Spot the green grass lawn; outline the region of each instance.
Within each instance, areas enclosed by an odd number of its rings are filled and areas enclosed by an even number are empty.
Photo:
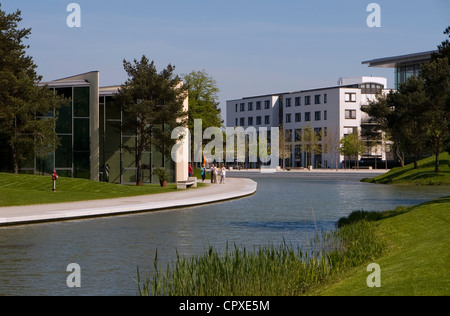
[[[450,197],[440,199],[414,207],[408,212],[400,215],[375,222],[376,232],[380,238],[386,241],[388,250],[379,258],[373,261],[381,266],[381,288],[368,288],[366,281],[370,273],[366,271],[367,265],[361,266],[350,271],[336,283],[329,285],[317,293],[321,295],[368,296],[433,296],[450,295]]]
[[[145,185],[140,187],[129,185],[121,185],[80,179],[64,178],[60,177],[57,181],[57,191],[52,193],[52,183],[51,176],[16,175],[5,173],[0,173],[0,207],[5,206],[12,206],[38,204],[69,202],[85,200],[107,199],[170,192],[177,191],[176,184],[168,184],[167,188],[161,188],[160,185]]]
[[[440,156],[440,174],[435,174],[435,158],[434,156],[418,161],[419,169],[414,169],[413,163],[402,168],[400,167],[392,169],[390,172],[371,179],[363,179],[367,182],[386,184],[397,184],[404,185],[408,184],[419,185],[450,185],[450,157],[449,153],[442,153]]]

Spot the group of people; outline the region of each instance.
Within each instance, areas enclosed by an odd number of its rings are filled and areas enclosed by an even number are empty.
[[[210,169],[211,181],[211,183],[218,183],[225,184],[226,176],[226,168],[224,164],[222,164],[222,167],[217,166],[213,164]],[[206,178],[207,170],[205,163],[200,169],[201,172],[202,182],[205,182]],[[189,165],[189,177],[193,177],[193,169],[192,165]]]
[[[215,165],[211,165],[210,172],[211,178],[211,182],[212,184],[217,183],[225,184],[226,178],[226,168],[224,164],[223,163],[221,167]],[[200,170],[201,170],[202,181],[205,182],[206,178],[207,170],[206,165],[203,165]]]

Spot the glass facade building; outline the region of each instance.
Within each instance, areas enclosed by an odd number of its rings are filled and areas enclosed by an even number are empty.
[[[47,175],[56,170],[59,176],[77,178],[81,178],[115,183],[128,184],[136,183],[137,173],[136,158],[133,150],[136,146],[137,136],[136,131],[123,130],[124,122],[135,119],[126,115],[113,101],[113,95],[118,92],[119,86],[99,88],[99,72],[95,71],[76,76],[44,83],[40,86],[47,86],[57,94],[65,97],[68,101],[55,112],[36,116],[36,119],[44,119],[50,117],[57,117],[55,128],[60,144],[56,150],[45,158],[29,157],[20,165],[20,173],[42,175]],[[154,150],[143,154],[143,183],[159,183],[158,179],[152,175],[152,169],[163,166],[171,173],[173,181],[186,180],[188,163],[187,159],[177,163],[173,162],[171,157],[163,157],[161,153]],[[184,104],[187,108],[187,99]]]
[[[369,65],[369,67],[389,68],[395,68],[395,89],[398,89],[399,85],[406,82],[409,77],[414,76],[418,76],[420,72],[421,65],[430,61],[433,53],[435,53],[438,51],[430,51],[426,52],[383,58],[366,61],[361,63]]]

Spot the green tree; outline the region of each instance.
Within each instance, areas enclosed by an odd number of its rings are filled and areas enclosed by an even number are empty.
[[[397,115],[398,121],[396,121],[397,126],[401,126],[399,130],[404,148],[407,154],[413,157],[415,169],[418,169],[418,161],[421,155],[426,149],[429,138],[427,134],[426,126],[427,122],[423,118],[423,114],[428,110],[427,105],[427,95],[426,97],[424,82],[422,78],[413,76],[408,79],[405,83],[401,85],[395,95],[395,106],[394,111]]]
[[[18,174],[21,163],[28,157],[44,157],[55,150],[59,143],[55,130],[55,123],[58,109],[61,105],[62,99],[58,97],[47,87],[38,86],[42,79],[36,72],[36,66],[32,58],[26,54],[26,50],[30,47],[22,42],[32,33],[30,28],[19,29],[19,24],[22,20],[20,11],[7,15],[1,8],[0,3],[0,136],[8,150],[13,171]]]
[[[421,75],[423,77],[427,98],[426,111],[422,114],[422,118],[426,124],[427,130],[433,141],[433,145],[436,158],[435,165],[435,172],[439,174],[439,155],[449,136],[450,131],[449,127],[450,121],[450,65],[447,57],[443,58],[439,58],[429,63],[422,66]]]
[[[171,149],[177,140],[171,140],[171,130],[177,127],[185,126],[187,114],[184,110],[184,102],[187,96],[186,89],[179,77],[173,74],[175,67],[170,64],[158,74],[154,61],[150,62],[144,54],[140,61],[134,60],[134,62],[123,61],[124,68],[129,78],[121,87],[115,98],[129,118],[122,128],[134,132],[137,136],[136,147],[126,149],[134,153],[136,158],[137,176],[136,182],[138,186],[142,185],[143,153],[149,152],[154,148],[163,155],[163,165],[166,158],[170,157]]]
[[[354,157],[356,162],[357,168],[359,168],[358,157],[366,151],[366,145],[364,141],[360,138],[358,130],[342,138],[340,141],[341,146],[340,151],[344,156],[353,157]]]
[[[194,120],[202,119],[202,134],[208,127],[222,127],[223,123],[221,115],[220,103],[218,101],[218,94],[220,91],[217,85],[217,82],[203,70],[204,71],[193,71],[187,74],[182,75],[189,97],[188,124],[189,129],[191,132],[191,143],[194,144]],[[192,156],[195,149],[192,145]],[[207,141],[205,139],[203,145],[206,145]]]
[[[318,135],[312,128],[310,124],[308,124],[303,130],[302,147],[304,148],[305,152],[306,167],[309,168],[308,167],[313,165],[313,155],[322,153],[322,149],[319,143],[319,140],[321,136],[322,135]]]

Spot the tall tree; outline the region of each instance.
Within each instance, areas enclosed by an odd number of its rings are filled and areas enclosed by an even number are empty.
[[[318,154],[322,153],[322,149],[319,143],[320,135],[317,134],[312,128],[310,124],[308,124],[303,130],[302,146],[305,152],[305,161],[307,169],[308,167],[313,165],[313,155]]]
[[[348,135],[342,138],[340,142],[341,146],[340,150],[343,155],[352,158],[350,157],[355,157],[357,168],[359,168],[358,157],[366,151],[366,146],[365,142],[361,139],[358,131],[355,131],[355,132]]]
[[[129,78],[121,87],[115,99],[129,118],[122,128],[134,132],[137,136],[136,146],[127,150],[135,154],[137,172],[136,185],[142,185],[143,158],[144,152],[149,152],[154,148],[163,154],[163,161],[170,156],[171,149],[177,140],[171,140],[171,130],[179,126],[183,126],[187,123],[184,118],[188,115],[184,111],[183,105],[187,96],[185,87],[179,77],[173,74],[175,67],[170,64],[158,74],[154,61],[150,61],[144,54],[140,61],[134,60],[135,62],[123,61],[124,68]]]
[[[447,140],[450,132],[449,128],[450,122],[450,67],[447,56],[444,58],[439,58],[429,63],[422,66],[421,72],[425,85],[425,91],[428,99],[426,112],[423,113],[423,119],[426,123],[426,126],[433,141],[433,144],[436,157],[435,166],[435,172],[439,174],[439,156],[443,146]]]
[[[207,128],[214,127],[222,128],[223,122],[221,115],[220,103],[218,101],[218,94],[220,91],[215,80],[207,74],[205,70],[200,71],[193,71],[187,74],[182,75],[183,80],[189,95],[188,126],[191,132],[191,143],[194,144],[194,120],[202,120],[202,134]],[[191,149],[193,153],[195,149],[193,145]],[[206,145],[207,141],[205,139],[203,145]]]
[[[407,154],[413,157],[415,169],[418,169],[418,161],[420,158],[421,154],[425,152],[429,138],[427,134],[426,126],[427,122],[423,119],[423,115],[428,109],[424,83],[423,78],[412,76],[405,83],[401,85],[396,93],[394,113],[397,114],[398,121],[396,122],[397,126],[402,126],[398,129],[402,139],[402,143]]]
[[[55,150],[59,142],[55,130],[56,111],[61,104],[61,99],[55,96],[53,92],[46,87],[39,87],[38,84],[43,78],[36,73],[36,67],[31,56],[26,55],[26,51],[30,47],[22,42],[32,33],[30,28],[19,29],[19,24],[22,20],[20,11],[7,15],[1,8],[0,3],[0,139],[4,140],[5,144],[9,149],[11,163],[14,173],[18,173],[22,161],[28,156],[44,157]],[[37,120],[37,116],[42,117]]]

